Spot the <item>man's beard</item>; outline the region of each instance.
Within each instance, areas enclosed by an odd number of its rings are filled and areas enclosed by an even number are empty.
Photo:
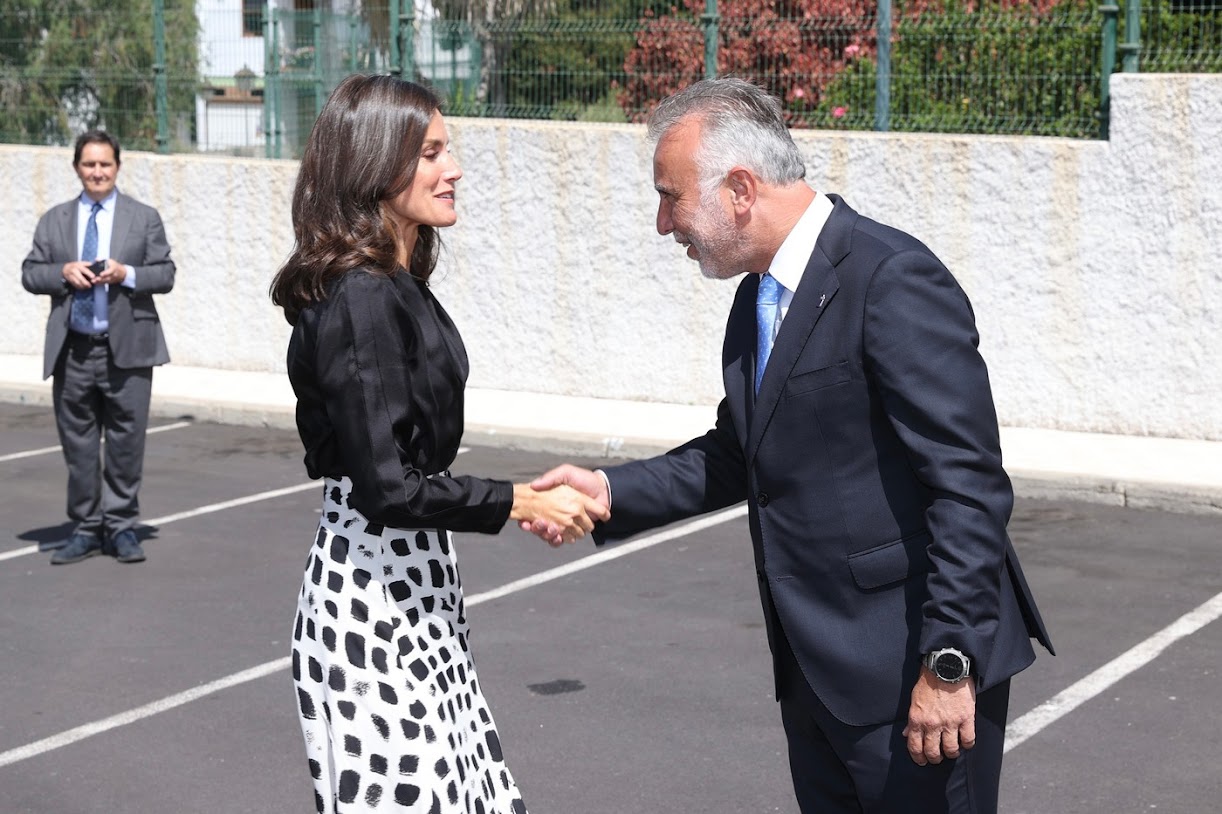
[[[738,237],[733,219],[723,211],[715,195],[703,197],[693,220],[692,229],[687,236],[689,240],[697,248],[699,269],[703,276],[710,279],[729,279],[745,271],[741,264],[737,251]]]

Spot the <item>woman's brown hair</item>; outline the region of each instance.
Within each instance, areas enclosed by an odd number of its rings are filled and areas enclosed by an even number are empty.
[[[300,165],[291,209],[296,246],[271,283],[271,301],[284,309],[286,319],[294,325],[302,309],[325,298],[329,283],[352,269],[363,268],[372,273],[392,274],[397,270],[398,236],[381,209],[383,205],[412,184],[428,125],[441,104],[436,94],[423,86],[386,75],[350,75],[332,93],[312,129]],[[407,272],[426,281],[435,267],[440,240],[435,227],[420,225]]]

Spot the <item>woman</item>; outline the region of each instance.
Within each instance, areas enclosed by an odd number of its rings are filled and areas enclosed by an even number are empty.
[[[288,351],[288,372],[298,400],[297,421],[309,477],[326,479],[322,516],[307,566],[293,636],[293,670],[318,811],[525,812],[475,675],[451,537],[452,531],[497,533],[508,520],[557,524],[567,542],[582,536],[608,514],[600,505],[567,487],[547,492],[498,481],[448,474],[463,431],[463,390],[469,367],[460,335],[427,286],[438,253],[438,229],[456,221],[454,188],[462,173],[451,153],[437,97],[421,86],[386,76],[350,76],[337,87],[322,111],[306,145],[292,202],[296,248],[272,284],[272,297],[294,328]]]

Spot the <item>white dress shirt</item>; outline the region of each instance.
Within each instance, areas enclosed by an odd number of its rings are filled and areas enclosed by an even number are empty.
[[[800,283],[819,236],[834,207],[830,199],[818,191],[802,216],[786,238],[772,260],[768,272],[781,285],[778,317],[773,328],[774,341],[793,299],[794,293]]]

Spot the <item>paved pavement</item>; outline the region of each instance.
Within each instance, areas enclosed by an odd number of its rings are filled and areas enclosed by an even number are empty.
[[[1195,513],[1222,514],[1222,441],[1200,441],[1003,427],[1002,442],[1004,459],[1018,495]],[[643,457],[668,449],[706,431],[715,418],[715,406],[655,404],[530,393],[468,389],[466,439],[472,443],[574,455],[607,455],[617,457]],[[162,417],[190,416],[198,420],[292,429],[294,399],[285,375],[195,368],[171,364],[157,369],[154,377],[153,412]],[[40,355],[0,355],[0,402],[50,404],[50,386],[41,377]]]
[[[49,409],[0,403],[0,766],[0,811],[4,814],[288,814],[313,810],[286,658],[294,604],[320,501],[320,487],[304,479],[299,442],[291,430],[159,419],[149,440],[142,504],[147,563],[123,566],[103,557],[52,568],[36,543],[62,536],[64,473]],[[745,518],[736,509],[597,553],[586,543],[553,550],[511,527],[500,536],[456,535],[475,656],[513,770],[533,814],[795,814],[769,668]],[[1198,814],[1217,810],[1222,788],[1214,757],[1222,751],[1222,624],[1222,521],[1215,517],[1059,500],[1019,500],[1009,529],[1061,655],[1041,658],[1014,682],[1001,814]],[[521,481],[558,462],[560,454],[472,444],[454,470]],[[578,463],[604,464],[603,456],[581,456]]]

